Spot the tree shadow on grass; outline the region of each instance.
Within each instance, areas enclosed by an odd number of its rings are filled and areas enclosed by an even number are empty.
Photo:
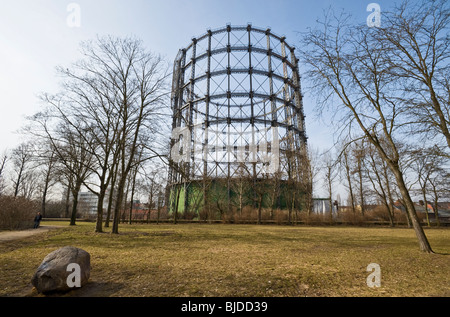
[[[32,288],[29,293],[24,295],[26,297],[108,297],[113,295],[123,288],[123,283],[90,281],[82,287],[71,290],[67,292],[51,292],[43,294],[38,293],[36,289]]]
[[[434,250],[433,249],[433,253],[431,254],[442,255],[446,255],[446,256],[450,255],[450,253],[446,252],[442,252]]]

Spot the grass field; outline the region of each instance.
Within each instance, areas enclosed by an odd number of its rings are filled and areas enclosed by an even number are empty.
[[[420,253],[413,229],[401,228],[322,227],[264,225],[184,224],[120,225],[120,235],[105,233],[94,233],[94,224],[81,222],[71,227],[66,223],[53,223],[64,227],[34,237],[2,243],[0,247],[0,296],[39,296],[29,283],[33,273],[47,254],[62,246],[71,245],[84,249],[91,254],[91,275],[89,284],[62,296],[179,297],[189,296],[290,297],[314,296],[329,297],[342,296],[346,297],[437,296],[450,297],[450,228],[431,228],[425,230],[435,254]],[[381,268],[381,288],[369,288],[365,281],[370,273],[365,270],[370,263],[378,263]]]

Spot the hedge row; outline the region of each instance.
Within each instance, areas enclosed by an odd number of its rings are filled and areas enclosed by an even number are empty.
[[[12,230],[32,228],[34,223],[34,218],[36,214],[39,210],[39,206],[37,203],[21,197],[4,196],[0,196],[0,229],[7,230]]]

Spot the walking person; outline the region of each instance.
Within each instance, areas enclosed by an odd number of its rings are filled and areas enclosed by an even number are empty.
[[[40,212],[38,212],[34,219],[34,229],[38,228],[40,224],[41,219],[42,221],[42,216]]]

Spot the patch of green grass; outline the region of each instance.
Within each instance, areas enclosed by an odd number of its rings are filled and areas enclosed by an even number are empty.
[[[31,289],[30,279],[44,257],[53,250],[70,244],[90,252],[92,268],[90,282],[83,288],[69,292],[66,296],[226,296],[289,296],[450,296],[450,232],[449,228],[425,229],[435,254],[426,254],[419,251],[417,240],[412,229],[399,228],[322,227],[201,224],[120,225],[120,235],[105,233],[94,233],[94,224],[81,222],[76,226],[68,226],[34,237],[5,243],[0,246],[0,296],[41,296]],[[370,263],[378,263],[381,268],[381,288],[369,288],[365,281],[370,273],[365,270]]]

